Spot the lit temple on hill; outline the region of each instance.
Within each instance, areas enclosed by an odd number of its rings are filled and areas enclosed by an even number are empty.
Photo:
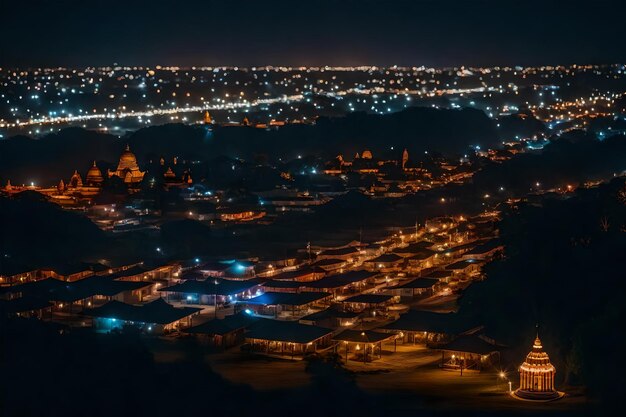
[[[9,180],[4,188],[0,188],[0,192],[9,195],[13,195],[25,191],[35,191],[48,197],[53,202],[63,206],[76,206],[80,200],[89,200],[98,195],[101,191],[104,180],[102,173],[94,161],[93,165],[88,171],[84,180],[76,169],[70,178],[66,183],[62,178],[56,186],[46,187],[41,187],[33,184],[29,185],[13,186]]]
[[[513,395],[521,399],[544,401],[552,400],[560,398],[563,394],[555,390],[554,385],[554,378],[556,371],[555,367],[551,364],[548,354],[544,351],[538,335],[534,342],[532,350],[527,356],[525,362],[519,367],[520,381],[520,387],[515,391]]]
[[[117,169],[114,171],[109,170],[108,173],[109,178],[116,176],[123,180],[128,185],[136,184],[142,181],[145,172],[139,170],[136,157],[130,150],[129,146],[127,145],[125,150],[120,157]]]
[[[104,179],[101,170],[97,166],[94,160],[92,167],[87,171],[86,179],[87,185],[99,187],[103,185]]]

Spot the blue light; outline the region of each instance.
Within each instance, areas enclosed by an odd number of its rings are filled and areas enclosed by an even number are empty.
[[[252,313],[253,312],[249,309],[247,309],[246,308],[245,313],[251,315]]]

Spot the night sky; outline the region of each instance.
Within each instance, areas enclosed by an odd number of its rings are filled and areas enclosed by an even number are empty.
[[[243,1],[239,0],[156,0],[150,1],[86,0],[0,0],[0,62],[1,66],[88,65],[229,65],[357,65],[361,64],[446,66],[453,65],[516,65],[626,62],[626,2],[618,0],[569,1],[538,0],[516,1],[500,0],[396,0]]]

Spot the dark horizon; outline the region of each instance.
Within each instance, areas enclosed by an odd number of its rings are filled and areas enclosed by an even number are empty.
[[[3,2],[0,66],[9,67],[67,66],[72,67],[121,65],[126,66],[279,66],[355,66],[359,65],[448,67],[457,66],[604,64],[626,62],[626,49],[622,42],[626,35],[626,26],[620,21],[626,10],[625,3],[613,0],[602,0],[591,3],[576,0],[565,4],[557,1],[497,2],[488,0],[466,1],[385,1],[374,0],[333,2],[322,0],[306,4],[276,0],[262,3],[243,1],[225,2],[188,0],[181,4],[162,0],[128,3],[117,0],[84,3],[73,0],[54,2],[36,0],[25,3]]]

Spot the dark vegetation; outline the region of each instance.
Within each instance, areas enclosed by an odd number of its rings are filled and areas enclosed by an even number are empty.
[[[624,179],[620,178],[600,187],[580,190],[568,199],[544,199],[541,205],[528,204],[506,214],[501,224],[501,238],[506,247],[504,259],[492,262],[486,268],[487,279],[470,287],[462,296],[460,312],[464,315],[472,316],[484,324],[493,336],[513,347],[519,347],[518,355],[521,360],[534,336],[535,325],[539,324],[543,343],[555,364],[561,384],[585,384],[592,398],[600,399],[608,407],[621,399],[620,395],[626,383],[626,369],[623,358],[626,347],[626,337],[622,329],[626,313],[626,273],[623,267],[624,254],[626,250],[626,187]]]

